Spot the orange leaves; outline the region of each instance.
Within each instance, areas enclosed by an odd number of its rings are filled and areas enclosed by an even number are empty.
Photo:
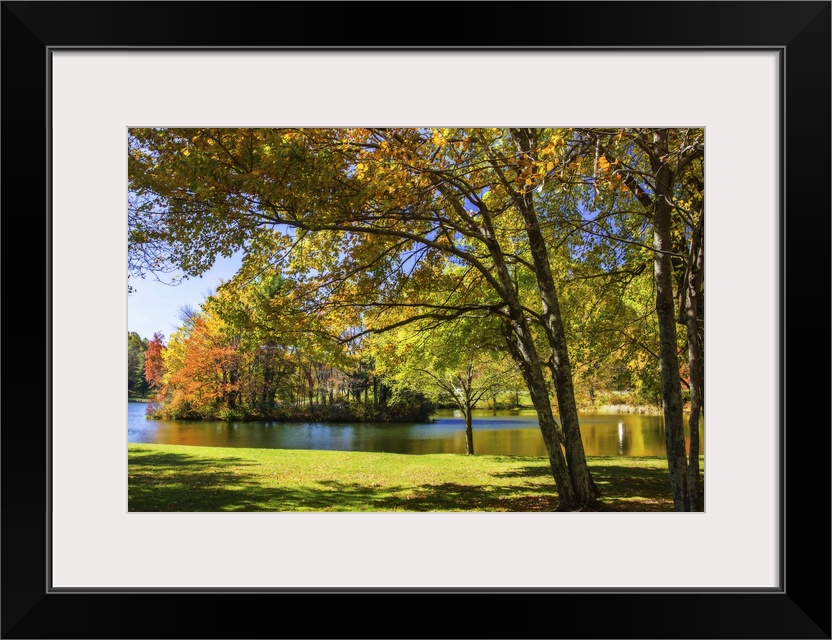
[[[149,343],[145,353],[144,374],[146,379],[151,387],[157,390],[161,390],[165,369],[163,359],[163,353],[166,347],[164,343],[164,336],[157,332]]]
[[[462,139],[454,142],[455,149],[468,152],[471,144],[470,136],[464,135]]]
[[[173,414],[188,414],[211,415],[216,403],[225,401],[231,394],[236,392],[240,360],[238,352],[239,340],[227,333],[225,324],[215,316],[203,312],[174,335],[164,356],[165,370],[165,393]]]

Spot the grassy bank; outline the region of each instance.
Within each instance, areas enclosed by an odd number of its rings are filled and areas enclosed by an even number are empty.
[[[129,511],[492,511],[543,512],[556,510],[557,501],[547,459],[542,457],[506,456],[468,456],[456,454],[408,455],[384,453],[228,448],[133,444],[129,446]],[[672,511],[672,506],[665,458],[595,458],[588,460],[596,482],[603,493],[603,511]]]

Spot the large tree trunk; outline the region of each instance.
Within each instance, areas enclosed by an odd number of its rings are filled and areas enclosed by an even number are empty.
[[[656,309],[659,328],[660,346],[659,350],[663,408],[666,434],[666,449],[675,511],[689,510],[687,488],[687,465],[677,347],[676,320],[671,259],[672,245],[670,232],[671,226],[671,212],[669,188],[672,176],[666,164],[660,163],[655,166],[657,195],[654,199],[654,271],[656,291]],[[654,135],[654,143],[658,149],[666,149],[667,130],[658,130]]]
[[[507,346],[525,381],[538,417],[539,424],[548,455],[559,498],[558,510],[571,510],[594,504],[594,499],[590,502],[579,499],[574,490],[562,448],[563,439],[557,429],[539,357],[522,307],[515,291],[501,250],[496,240],[487,215],[483,214],[491,240],[487,243],[494,262],[497,274],[503,286],[502,294],[507,306],[509,317],[505,321],[503,328]]]
[[[566,339],[555,285],[549,260],[547,243],[540,229],[531,189],[518,194],[518,204],[525,223],[542,305],[542,320],[551,352],[551,361],[559,412],[564,435],[569,472],[579,501],[585,505],[595,505],[599,493],[593,482],[587,463],[579,425],[579,421]],[[520,129],[513,132],[522,152],[530,155],[534,152],[532,134],[526,130]]]
[[[600,494],[595,486],[588,468],[582,439],[565,334],[557,297],[552,283],[541,283],[539,277],[538,281],[543,302],[543,313],[544,325],[551,352],[551,362],[559,413],[566,443],[566,453],[570,472],[576,492],[581,500],[586,504],[593,504]]]
[[[563,441],[553,414],[548,391],[543,374],[542,365],[529,328],[526,313],[521,304],[506,262],[506,257],[495,234],[490,212],[484,202],[478,202],[477,206],[482,217],[482,226],[479,231],[493,261],[495,275],[499,282],[498,292],[506,305],[503,312],[505,318],[503,328],[507,346],[527,385],[537,416],[559,497],[559,510],[572,510],[598,504],[594,492],[587,492],[585,485],[580,496],[576,494],[562,448]],[[464,211],[462,204],[445,188],[438,186],[441,192],[446,195],[451,206]],[[499,174],[500,169],[495,167]]]
[[[566,442],[566,455],[573,484],[580,496],[589,498],[588,504],[594,503],[594,499],[600,497],[600,492],[595,485],[588,468],[580,430],[577,408],[574,396],[574,389],[568,360],[558,366],[554,348],[551,368],[554,381],[560,419]]]
[[[559,498],[558,510],[576,509],[585,506],[575,495],[562,447],[562,439],[557,430],[547,389],[538,357],[523,319],[518,321],[509,320],[505,323],[504,332],[508,348],[520,370],[529,391],[533,405],[537,413],[539,425],[547,451]]]

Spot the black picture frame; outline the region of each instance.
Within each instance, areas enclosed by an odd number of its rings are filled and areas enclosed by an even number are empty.
[[[0,623],[3,638],[499,637],[648,638],[830,638],[830,421],[813,417],[829,397],[830,181],[830,2],[745,2],[560,2],[408,3],[381,3],[205,2],[2,2],[2,299],[4,303],[2,365],[2,542]],[[205,592],[53,592],[49,586],[48,544],[50,463],[48,445],[50,373],[49,368],[51,328],[49,270],[50,266],[48,109],[50,51],[68,47],[86,49],[162,48],[337,47],[382,50],[393,48],[581,48],[736,50],[779,50],[784,88],[781,98],[782,181],[781,358],[781,539],[781,588],[771,591],[548,591],[326,590],[271,592],[209,590]],[[675,563],[695,563],[695,543],[681,543]],[[737,487],[737,499],[754,484],[754,460],[743,460],[750,487]],[[753,261],[753,246],[741,256]],[[800,431],[801,441],[785,436]]]

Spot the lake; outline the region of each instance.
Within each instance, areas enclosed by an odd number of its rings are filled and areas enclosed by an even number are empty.
[[[465,452],[465,423],[460,413],[449,410],[439,410],[430,423],[293,423],[277,422],[169,421],[147,420],[144,415],[147,404],[128,402],[128,442],[229,447],[366,451],[420,454]],[[664,456],[665,431],[662,417],[626,414],[580,414],[580,425],[587,456]],[[474,447],[476,454],[545,456],[546,452],[535,413],[531,411],[493,411],[480,410],[473,413]],[[700,443],[704,453],[704,427],[700,425]]]

